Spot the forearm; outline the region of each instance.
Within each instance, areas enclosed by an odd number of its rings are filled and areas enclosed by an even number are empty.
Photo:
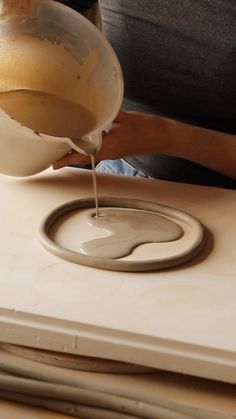
[[[232,178],[236,178],[236,136],[210,130],[154,115],[150,115],[140,112],[120,112],[114,122],[111,130],[108,134],[104,134],[102,146],[95,157],[97,161],[108,159],[116,159],[138,155],[164,154],[187,159],[216,171]],[[74,152],[62,159],[53,166],[59,168],[65,165],[77,163],[89,163],[89,158]]]
[[[104,145],[98,158],[102,159],[106,158],[106,154],[112,158],[117,158],[137,155],[158,154],[164,154],[187,159],[232,178],[236,178],[236,136],[195,126],[178,121],[154,115],[149,115],[137,112],[126,112],[119,115],[118,120],[108,138],[104,138]]]
[[[164,149],[165,154],[183,158],[193,161],[232,178],[236,178],[236,136],[186,124],[176,121],[167,121],[166,119],[169,133],[169,138],[166,142]]]

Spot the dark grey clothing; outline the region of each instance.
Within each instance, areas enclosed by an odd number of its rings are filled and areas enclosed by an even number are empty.
[[[215,130],[236,134],[236,0],[100,0],[103,32],[110,42],[117,54],[123,71],[125,84],[125,94],[124,107],[162,115]],[[151,176],[164,179],[236,188],[235,181],[187,160],[167,156],[155,155],[128,159],[134,166]]]
[[[97,0],[56,0],[70,7],[79,12],[90,9],[93,5],[93,4],[97,3]]]

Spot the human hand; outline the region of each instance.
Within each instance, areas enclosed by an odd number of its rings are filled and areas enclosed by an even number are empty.
[[[112,127],[109,133],[103,135],[103,139],[101,149],[96,153],[95,158],[96,162],[108,159],[117,159],[131,156],[155,153],[163,151],[164,144],[163,140],[166,135],[163,135],[166,128],[166,120],[158,116],[137,112],[120,111],[113,122]],[[90,163],[90,157],[71,151],[64,157],[58,161],[53,166],[55,170],[65,166],[73,164],[86,164]]]
[[[114,121],[110,132],[103,135],[102,147],[95,156],[96,162],[107,159],[117,159],[130,156],[161,153],[190,160],[230,177],[236,179],[236,136],[220,132],[214,131],[165,118],[140,112],[128,112],[120,111]],[[86,164],[90,163],[90,157],[72,151],[52,166],[56,169],[73,164]]]

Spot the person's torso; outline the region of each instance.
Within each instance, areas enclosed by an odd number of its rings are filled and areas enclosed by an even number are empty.
[[[230,0],[100,0],[103,32],[113,47],[121,64],[124,76],[125,90],[124,108],[158,114],[220,131],[236,134],[236,1]],[[161,155],[149,155],[126,159],[135,167],[149,176],[168,180],[226,187],[236,189],[236,181],[197,164],[180,158]]]
[[[155,112],[215,129],[236,133],[236,108],[235,104],[236,92],[236,0],[100,0],[103,32],[110,42],[117,54],[123,70],[125,85],[125,98],[139,105],[141,109]]]

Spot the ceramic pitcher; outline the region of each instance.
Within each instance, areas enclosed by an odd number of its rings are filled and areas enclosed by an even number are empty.
[[[15,176],[29,176],[44,170],[72,149],[84,153],[91,154],[100,148],[103,130],[113,121],[121,105],[123,94],[123,81],[121,69],[117,58],[111,46],[98,29],[83,16],[63,4],[50,0],[1,0],[0,5],[0,173]],[[79,135],[67,135],[67,131],[51,131],[36,129],[31,123],[42,110],[42,104],[56,97],[64,107],[60,109],[61,114],[66,120],[65,124],[70,128],[73,112],[75,117],[78,106],[82,123]],[[50,119],[51,112],[43,118]],[[51,103],[51,110],[56,110],[55,106]],[[72,107],[66,107],[67,102]]]

